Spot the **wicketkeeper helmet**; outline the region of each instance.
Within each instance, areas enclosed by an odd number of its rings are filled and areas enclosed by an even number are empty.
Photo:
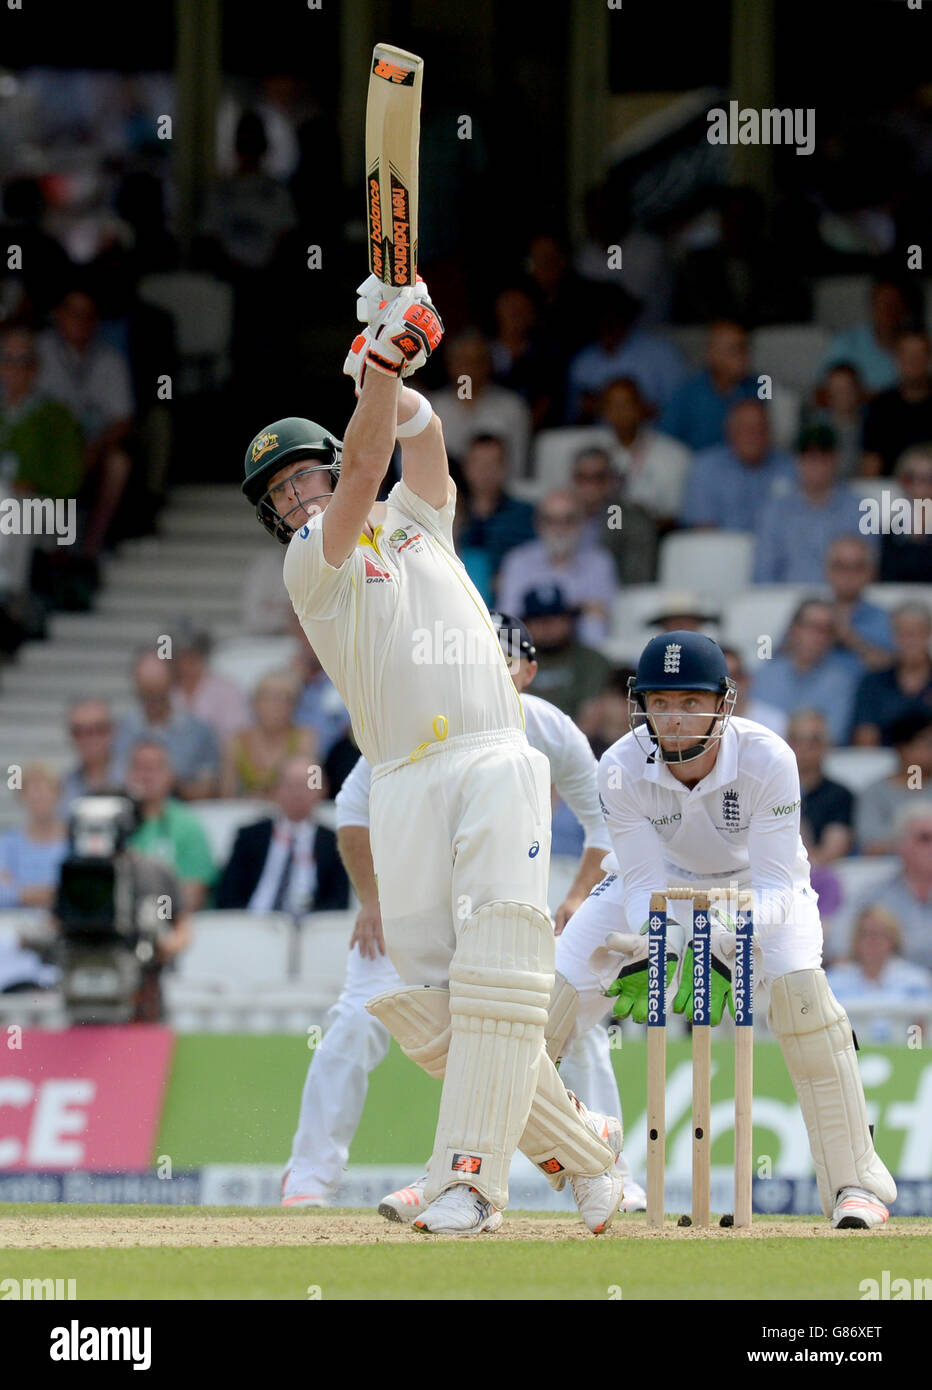
[[[680,630],[660,634],[651,639],[641,653],[635,674],[628,679],[628,711],[632,732],[642,746],[646,746],[644,734],[650,739],[650,753],[667,761],[684,762],[700,756],[722,736],[733,711],[737,695],[737,683],[729,676],[726,659],[719,645],[703,634],[692,631]],[[674,691],[706,691],[722,696],[722,710],[716,714],[698,744],[685,750],[663,750],[659,745],[653,725],[646,711],[645,693],[665,690]]]

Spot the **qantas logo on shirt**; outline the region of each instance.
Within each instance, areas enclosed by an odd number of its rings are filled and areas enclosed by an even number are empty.
[[[366,584],[391,582],[392,576],[388,571],[381,568],[371,559],[366,555],[364,559]]]

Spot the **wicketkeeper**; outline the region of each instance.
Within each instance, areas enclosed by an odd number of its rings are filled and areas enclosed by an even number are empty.
[[[357,382],[358,402],[342,443],[312,422],[290,418],[259,432],[247,451],[244,489],[265,528],[287,547],[283,577],[302,627],[351,714],[354,737],[373,768],[370,803],[371,841],[387,950],[406,987],[382,996],[372,1006],[406,1052],[444,1082],[424,1211],[416,1224],[421,1230],[464,1234],[492,1230],[502,1222],[510,1160],[517,1145],[547,1172],[567,1174],[590,1230],[605,1230],[623,1196],[612,1150],[597,1132],[602,1122],[575,1107],[544,1049],[544,1034],[554,977],[552,930],[546,904],[550,835],[550,775],[547,760],[527,743],[521,705],[487,609],[455,553],[451,536],[455,499],[439,422],[426,399],[401,384],[439,345],[443,327],[422,282],[385,303],[373,278],[360,287],[359,313],[368,326],[354,341],[343,370]],[[397,438],[402,444],[402,475],[383,504],[375,501]],[[432,659],[424,661],[422,637],[439,626],[459,640],[439,642]]]
[[[720,885],[728,891],[753,891],[756,1003],[780,1045],[806,1124],[823,1210],[836,1227],[867,1228],[884,1224],[897,1192],[892,1178],[873,1147],[851,1026],[822,969],[822,928],[800,832],[800,790],[796,759],[786,743],[762,725],[733,715],[736,689],[719,646],[702,634],[676,630],[650,640],[628,685],[631,731],[606,751],[599,765],[599,792],[613,848],[614,869],[569,921],[557,945],[556,968],[579,990],[577,1034],[592,1026],[604,1008],[603,985],[615,999],[615,1016],[647,1021],[647,924],[650,893],[672,886]],[[712,933],[711,1022],[718,1023],[729,998],[734,934],[721,912]],[[683,959],[674,1009],[692,1019],[692,958],[669,934],[666,985],[670,986]],[[615,931],[630,936],[626,954],[606,950],[606,938]],[[669,903],[668,925],[681,904]]]

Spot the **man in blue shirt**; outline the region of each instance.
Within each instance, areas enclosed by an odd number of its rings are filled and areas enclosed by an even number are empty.
[[[837,482],[836,436],[828,425],[809,425],[800,435],[795,479],[779,479],[758,518],[754,580],[758,583],[803,583],[817,585],[823,581],[829,544],[839,536],[859,533],[862,516],[858,497],[848,486]]]
[[[762,661],[753,680],[752,697],[774,706],[791,715],[802,709],[817,709],[825,718],[834,744],[843,745],[847,743],[858,676],[847,657],[832,650],[835,637],[835,624],[831,604],[821,599],[807,599],[797,609],[780,652],[770,660]]]
[[[679,353],[671,344],[634,326],[641,305],[619,288],[612,295],[610,286],[599,293],[605,300],[599,318],[596,341],[586,346],[571,359],[568,376],[568,423],[586,422],[594,417],[599,397],[606,386],[620,377],[631,377],[637,382],[645,398],[659,411],[665,406],[686,375],[685,368]]]
[[[855,366],[866,388],[872,394],[896,386],[897,375],[894,347],[898,331],[905,326],[909,313],[907,301],[900,284],[879,278],[871,287],[870,320],[837,334],[832,341],[817,373],[820,380],[832,366],[844,362]]]
[[[877,559],[876,547],[863,534],[841,535],[829,545],[826,566],[826,578],[832,591],[836,634],[835,651],[845,654],[859,674],[887,668],[893,659],[893,634],[889,611],[863,597],[865,588],[876,579]]]
[[[726,319],[710,324],[706,348],[706,368],[690,377],[677,388],[662,415],[659,428],[696,451],[724,444],[726,419],[732,406],[743,399],[757,399],[758,382],[750,373],[750,355],[747,331],[738,323]]]
[[[754,530],[758,518],[776,481],[792,475],[793,461],[788,454],[773,449],[766,406],[756,399],[737,402],[729,412],[726,427],[727,444],[703,450],[694,459],[687,479],[680,521],[682,525],[692,527],[717,527],[725,530],[742,531]]]

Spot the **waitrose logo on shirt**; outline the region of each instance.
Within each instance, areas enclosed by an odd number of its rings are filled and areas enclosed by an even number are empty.
[[[655,818],[649,818],[653,826],[663,826],[678,822],[682,819],[682,813],[676,813],[672,815]]]
[[[790,814],[800,808],[801,801],[798,799],[792,803],[778,805],[771,808],[773,816],[782,816]]]

